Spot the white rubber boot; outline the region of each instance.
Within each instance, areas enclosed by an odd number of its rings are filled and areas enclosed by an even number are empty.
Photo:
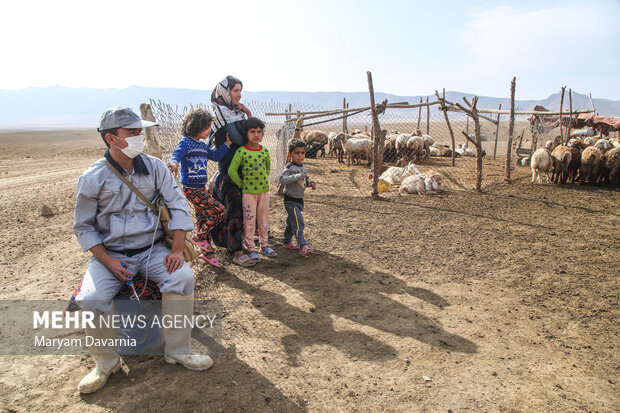
[[[106,347],[99,347],[91,346],[89,350],[95,363],[96,367],[81,380],[78,386],[79,392],[83,394],[93,393],[102,388],[106,383],[110,375],[118,371],[120,367],[120,358],[114,346]],[[99,328],[98,320],[93,323],[98,327],[94,329],[86,328],[86,335],[96,339],[106,340],[118,338],[118,331],[114,328]]]
[[[213,360],[207,355],[192,354],[191,347],[191,326],[179,328],[162,328],[162,332],[165,346],[164,355],[165,361],[171,364],[179,363],[191,370],[199,371],[209,369],[213,364]],[[186,316],[189,321],[193,316],[194,295],[184,296],[171,293],[162,293],[162,317],[166,317],[166,321],[174,320],[176,315],[183,323]]]

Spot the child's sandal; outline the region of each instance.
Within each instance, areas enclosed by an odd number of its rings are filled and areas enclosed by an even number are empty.
[[[236,257],[232,259],[233,263],[242,267],[250,267],[256,265],[256,264],[248,255],[244,254],[239,257]]]
[[[218,261],[217,257],[213,256],[209,257],[204,254],[202,254],[201,253],[200,258],[204,260],[208,263],[214,267],[218,268],[222,268],[222,264]]]
[[[284,244],[283,247],[287,249],[296,250],[298,249],[298,246],[294,241],[290,241],[290,242]]]
[[[261,259],[256,252],[251,252],[247,254],[249,258],[253,260],[256,263],[260,263],[261,261]]]
[[[200,248],[203,252],[210,253],[214,252],[213,248],[210,244],[208,240],[200,241],[196,235],[193,235],[191,239],[193,244]]]
[[[259,250],[259,253],[268,257],[276,257],[277,255],[277,253],[270,247],[266,247],[265,249],[261,250]]]
[[[301,247],[300,254],[305,255],[315,252],[307,245],[305,245]]]

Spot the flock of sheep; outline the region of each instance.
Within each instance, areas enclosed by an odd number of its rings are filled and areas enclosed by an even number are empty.
[[[316,130],[309,130],[301,133],[300,137],[307,145],[306,157],[313,158],[317,156],[320,151],[325,156],[325,146],[328,146],[328,155],[335,155],[340,163],[343,163],[346,156],[348,166],[365,158],[370,166],[373,141],[368,133],[356,129],[353,134],[329,132],[329,134]],[[399,133],[392,130],[384,142],[384,151],[383,156],[384,162],[394,162],[398,166],[404,166],[422,159],[427,159],[431,156],[452,157],[452,150],[449,145],[436,144],[434,139],[429,135],[424,134],[418,129],[413,134]],[[455,157],[463,156],[476,157],[476,152],[465,143],[456,145]]]
[[[424,135],[418,130],[413,134],[400,134],[394,131],[385,139],[384,160],[391,161],[398,159],[397,165],[386,169],[379,179],[379,186],[385,186],[385,191],[394,186],[399,186],[399,194],[437,194],[443,192],[441,175],[433,170],[423,174],[418,170],[413,162],[433,156],[452,156],[452,152],[447,145],[443,146],[435,145],[434,139],[428,135]],[[321,131],[311,130],[300,133],[300,138],[307,144],[306,157],[315,158],[320,150],[325,156],[325,146],[328,146],[328,155],[335,155],[340,163],[344,163],[344,157],[346,156],[348,166],[356,162],[360,163],[361,159],[367,159],[370,166],[373,142],[368,133],[355,130],[353,134],[331,132],[327,134]],[[462,156],[475,156],[474,150],[469,152],[466,145],[460,145],[457,149],[457,156],[460,149]]]
[[[550,182],[549,173],[553,174],[551,180],[555,183],[560,182],[564,185],[570,178],[573,184],[577,179],[580,184],[589,183],[594,185],[609,183],[616,187],[620,187],[620,139],[597,139],[592,137],[572,138],[567,145],[563,145],[559,136],[552,141],[547,141],[544,148],[537,149],[532,156],[530,164],[532,172],[531,182],[542,183],[541,174],[545,175],[547,184]]]
[[[536,150],[530,159],[521,159],[519,164],[526,165],[529,161],[532,172],[532,182],[542,183],[541,174],[545,175],[547,182],[566,183],[569,179],[573,182],[596,184],[609,184],[620,188],[620,139],[599,139],[591,137],[572,138],[565,146],[559,136],[552,141],[547,141],[545,147]],[[316,130],[303,131],[300,136],[307,144],[306,156],[311,158],[316,157],[319,151],[325,157],[325,149],[327,145],[329,155],[335,155],[341,164],[346,156],[347,166],[365,159],[371,164],[373,141],[368,133],[356,129],[353,134],[331,132],[327,133]],[[403,167],[414,162],[434,156],[452,157],[452,149],[447,145],[438,145],[432,137],[417,130],[412,134],[398,133],[392,130],[385,140],[383,157],[385,162],[395,162],[397,167]],[[466,144],[457,144],[454,155],[476,157],[476,152]]]

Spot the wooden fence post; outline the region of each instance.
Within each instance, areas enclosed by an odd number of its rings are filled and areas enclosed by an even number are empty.
[[[374,89],[372,79],[372,75],[370,71],[367,71],[367,76],[369,88],[371,111],[373,122],[373,146],[372,155],[373,159],[372,166],[372,188],[371,195],[376,198],[379,194],[378,189],[378,179],[381,173],[382,160],[383,146],[383,142],[387,131],[381,131],[379,123],[377,111],[375,106]],[[387,100],[383,102],[387,105]]]
[[[348,134],[347,121],[347,114],[345,111],[343,114],[343,132]],[[347,97],[343,98],[343,111],[347,109],[347,105],[346,98]]]
[[[511,154],[512,144],[514,129],[515,116],[514,112],[515,108],[515,95],[516,81],[516,77],[513,77],[511,83],[510,114],[508,143],[507,147],[506,164],[506,176],[505,180],[507,183],[511,183]]]
[[[301,113],[298,109],[297,114],[297,119],[293,138],[296,139],[301,139],[301,131],[303,127],[303,119],[301,115]]]
[[[481,134],[480,121],[476,109],[478,98],[476,95],[472,100],[471,110],[473,115],[475,140],[476,148],[477,167],[476,190],[480,193],[482,190],[481,184],[482,180],[483,154],[481,139]]]
[[[420,130],[421,116],[422,106],[420,106],[418,116],[416,129]],[[423,100],[422,96],[421,98],[420,96],[420,104],[422,104]]]
[[[565,144],[568,144],[569,139],[570,141],[570,137],[572,126],[572,115],[573,117],[572,109],[572,91],[569,87],[569,109],[570,113],[569,118],[567,135]]]
[[[560,113],[559,117],[560,121],[560,132],[561,142],[564,142],[563,127],[563,104],[566,86],[563,86],[561,92],[561,96]]]
[[[477,166],[476,183],[476,191],[481,192],[482,188],[481,184],[482,180],[482,170],[483,164],[482,160],[483,154],[481,137],[480,122],[476,107],[478,102],[478,97],[474,96],[471,103],[464,96],[463,99],[468,106],[467,108],[458,103],[455,105],[473,119],[474,125],[474,136],[473,140],[466,131],[461,131],[467,142],[471,142],[476,148],[476,161]]]
[[[430,105],[427,105],[427,116],[426,129],[426,134],[429,135],[430,133]],[[426,99],[426,103],[428,104],[429,102],[429,98],[427,95]]]
[[[497,147],[498,141],[499,132],[500,124],[500,115],[498,112],[497,116],[496,125],[496,131],[495,136],[496,134],[495,140],[493,156],[493,160],[497,159],[496,158]],[[499,104],[499,109],[497,110],[501,110],[501,104]]]
[[[455,139],[453,131],[449,120],[445,97],[445,89],[443,87],[442,98],[440,98],[437,91],[434,92],[438,100],[442,102],[442,106],[441,110],[443,111],[444,116],[448,129],[450,133],[452,146],[452,166],[455,166]]]
[[[161,159],[163,155],[163,149],[157,140],[155,136],[155,131],[151,128],[145,128],[146,153],[155,157]],[[152,110],[151,105],[143,102],[140,106],[141,115],[142,119],[154,122],[156,122]]]
[[[536,129],[532,134],[532,138],[530,146],[530,156],[533,155],[533,154],[537,148],[539,133],[538,128],[536,128]]]

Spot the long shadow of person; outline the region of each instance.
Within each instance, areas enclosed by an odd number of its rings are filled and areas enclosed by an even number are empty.
[[[244,281],[233,275],[218,279],[229,287],[242,290],[253,297],[252,304],[268,318],[282,322],[296,332],[281,339],[291,364],[295,364],[298,356],[304,347],[320,343],[327,343],[348,354],[371,360],[395,357],[396,353],[393,348],[372,337],[355,330],[334,331],[332,315],[402,337],[410,337],[426,344],[462,353],[474,353],[478,350],[476,344],[467,339],[444,330],[438,323],[387,295],[400,295],[411,296],[442,308],[450,305],[445,299],[429,290],[410,286],[400,279],[384,272],[370,272],[354,262],[328,253],[318,252],[317,256],[298,259],[294,266],[294,271],[286,270],[297,255],[293,253],[281,255],[274,260],[255,266],[255,271],[266,277],[273,277],[295,289],[302,292],[302,297],[314,305],[314,312],[309,313],[289,304],[283,296],[265,290]]]
[[[276,320],[296,333],[281,337],[281,342],[290,365],[295,366],[299,365],[297,359],[303,347],[318,345],[330,345],[337,348],[349,356],[367,360],[381,360],[395,357],[396,353],[394,348],[361,332],[349,330],[339,331],[334,328],[334,321],[328,312],[321,311],[307,312],[289,303],[284,296],[253,285],[230,273],[229,276],[220,277],[219,281],[234,289],[239,290],[251,296],[253,307],[257,309],[266,317],[272,320]]]

